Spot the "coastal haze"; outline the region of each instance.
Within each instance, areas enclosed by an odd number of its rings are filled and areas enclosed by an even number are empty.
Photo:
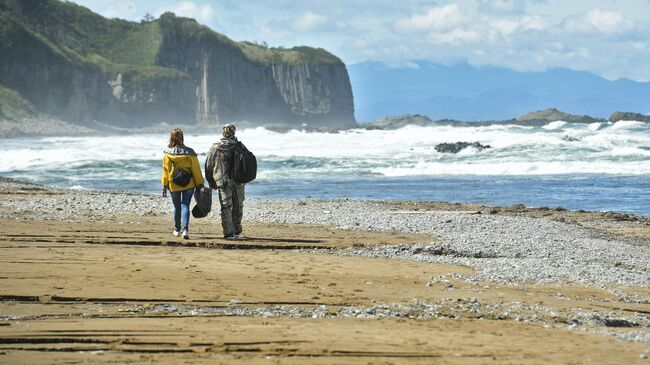
[[[92,363],[306,363],[476,364],[485,362],[528,364],[646,364],[650,355],[650,55],[647,0],[553,2],[532,0],[384,1],[261,1],[0,0],[0,137],[5,150],[0,169],[0,364]],[[172,234],[171,200],[160,196],[161,162],[172,128],[182,128],[186,145],[196,150],[201,167],[226,122],[237,124],[236,135],[257,158],[257,178],[245,187],[243,234],[227,241],[221,226],[220,195],[213,193],[212,210],[205,218],[191,218],[188,235]]]

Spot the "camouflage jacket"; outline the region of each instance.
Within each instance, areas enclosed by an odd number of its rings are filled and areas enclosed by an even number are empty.
[[[230,179],[231,168],[233,153],[233,147],[239,142],[236,137],[234,137],[229,139],[223,138],[218,142],[212,145],[207,155],[204,168],[206,178],[211,189],[216,189],[225,187]]]

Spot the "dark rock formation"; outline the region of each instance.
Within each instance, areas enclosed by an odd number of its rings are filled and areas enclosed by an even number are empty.
[[[412,115],[407,113],[407,115],[391,116],[385,117],[364,125],[364,128],[369,129],[396,129],[404,127],[409,125],[424,126],[430,126],[435,124],[431,119],[426,116],[421,115],[417,114]]]
[[[609,118],[608,120],[613,123],[623,120],[632,121],[638,121],[643,122],[650,123],[650,115],[644,115],[639,113],[625,112],[614,112]]]
[[[444,153],[457,153],[464,149],[468,147],[473,147],[480,151],[482,150],[491,148],[491,145],[483,145],[478,142],[471,143],[465,142],[458,142],[454,143],[444,143],[438,144],[434,147],[437,152]]]
[[[537,125],[555,121],[562,121],[574,123],[587,123],[604,122],[604,119],[599,119],[584,115],[574,115],[562,112],[554,108],[550,108],[540,111],[532,112],[521,116],[516,119],[516,122],[523,124],[528,124]]]
[[[271,48],[246,42],[235,42],[188,18],[177,17],[171,13],[164,14],[157,20],[137,23],[116,19],[106,19],[81,6],[56,0],[0,0],[0,85],[17,92],[40,112],[81,124],[91,125],[96,122],[125,127],[138,127],[165,122],[169,124],[211,124],[229,121],[244,121],[254,125],[277,126],[301,126],[306,123],[311,127],[344,128],[355,126],[353,99],[346,67],[340,59],[324,50],[306,47],[287,49]]]

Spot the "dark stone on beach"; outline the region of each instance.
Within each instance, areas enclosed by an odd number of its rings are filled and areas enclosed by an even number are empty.
[[[608,327],[636,327],[639,325],[637,324],[624,319],[608,318],[604,318],[602,321],[603,325],[607,326]]]
[[[611,219],[615,221],[634,221],[638,219],[635,216],[622,213],[612,212],[606,212],[602,215],[606,218]]]
[[[467,142],[458,142],[454,143],[443,143],[439,144],[434,147],[437,152],[444,153],[457,153],[464,149],[468,147],[473,147],[480,151],[486,149],[493,148],[489,145],[483,145],[478,142],[471,143]]]

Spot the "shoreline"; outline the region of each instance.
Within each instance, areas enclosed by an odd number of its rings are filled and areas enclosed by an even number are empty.
[[[362,204],[375,204],[403,214],[410,212],[414,214],[424,214],[437,211],[460,212],[481,215],[501,215],[517,217],[542,218],[559,222],[591,228],[604,234],[608,232],[613,234],[612,238],[628,239],[636,234],[625,234],[619,235],[610,231],[608,225],[613,226],[621,222],[636,223],[642,226],[650,226],[650,217],[615,211],[602,211],[572,210],[561,207],[528,207],[523,204],[503,205],[488,205],[477,203],[470,203],[439,201],[399,200],[360,199],[346,198],[325,199],[311,198],[295,198],[267,199],[254,198],[246,200],[262,202],[266,201],[292,203],[303,205],[307,202],[318,203],[339,203],[354,202]],[[53,194],[64,193],[99,195],[131,195],[159,199],[159,194],[124,190],[115,190],[62,188],[38,183],[32,181],[0,176],[0,194],[16,193],[21,194],[32,191],[46,191]],[[650,235],[642,232],[639,237],[650,239]],[[214,219],[213,213],[210,213],[210,218]],[[157,213],[162,213],[159,209]]]
[[[299,359],[315,364],[336,361],[391,361],[397,363],[429,363],[433,357],[461,365],[489,356],[498,362],[530,363],[553,362],[643,363],[650,352],[650,267],[650,222],[642,217],[629,220],[601,214],[508,207],[484,212],[481,206],[448,203],[284,200],[246,200],[244,211],[244,240],[223,241],[218,216],[213,211],[207,219],[191,219],[189,241],[172,236],[169,199],[138,193],[58,189],[0,178],[0,223],[4,228],[0,236],[0,361],[21,362],[85,361],[102,362],[129,361],[174,363],[216,361],[262,364],[271,359]],[[395,327],[409,336],[394,336]]]
[[[409,247],[401,256],[418,260],[458,263],[482,270],[485,279],[507,282],[517,277],[534,282],[572,282],[598,286],[614,283],[645,283],[650,281],[650,219],[621,213],[602,213],[543,208],[526,208],[522,205],[495,207],[475,204],[432,202],[340,200],[247,199],[245,203],[244,221],[265,223],[326,225],[352,231],[396,232],[411,234],[423,234],[441,238],[443,242],[433,247]],[[146,193],[61,189],[3,178],[0,181],[0,194],[17,199],[1,202],[0,218],[20,220],[51,220],[81,222],[98,222],[117,219],[124,215],[147,217],[168,217],[171,207],[168,199]],[[359,251],[354,254],[391,257],[396,255],[390,247],[383,251]],[[580,262],[558,265],[549,258],[564,260],[567,252],[572,252]],[[525,269],[516,264],[503,268],[500,259],[516,262],[529,259],[534,261]],[[203,221],[218,222],[218,205]],[[619,258],[619,250],[625,250],[627,257]],[[580,246],[566,250],[575,242],[582,242]]]

